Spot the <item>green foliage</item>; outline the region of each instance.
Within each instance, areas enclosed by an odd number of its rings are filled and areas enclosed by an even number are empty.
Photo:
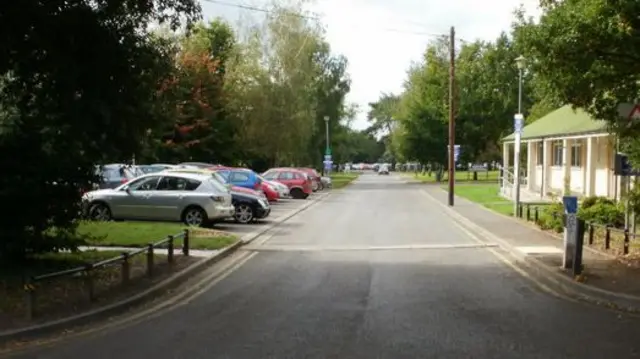
[[[90,1],[86,0],[52,1],[25,0],[20,2],[6,1],[0,3],[0,18],[12,21],[0,21],[0,31],[4,39],[0,44],[0,109],[2,130],[0,135],[3,175],[0,179],[1,202],[25,207],[23,214],[0,217],[0,256],[22,257],[29,253],[76,247],[75,219],[79,211],[80,191],[95,180],[94,164],[105,161],[117,161],[128,158],[142,148],[146,134],[162,122],[162,106],[157,105],[157,83],[171,71],[172,63],[162,47],[144,31],[152,22],[178,25],[181,19],[191,23],[200,14],[196,0],[164,0],[148,1],[116,0]],[[52,235],[51,227],[58,228]]]
[[[542,207],[543,208],[539,216],[539,220],[538,225],[543,229],[548,230],[552,230],[558,233],[562,232],[564,227],[563,220],[564,211],[564,207],[562,203],[556,202],[550,205]]]
[[[624,208],[621,204],[617,204],[614,200],[604,197],[599,197],[595,196],[593,197],[589,197],[583,200],[578,212],[578,217],[588,222],[592,222],[603,225],[608,225],[620,228],[624,226]]]

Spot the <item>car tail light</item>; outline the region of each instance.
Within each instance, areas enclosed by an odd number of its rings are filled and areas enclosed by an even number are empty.
[[[218,202],[223,203],[224,201],[224,197],[222,196],[212,196],[210,197],[214,202]]]
[[[254,188],[256,190],[262,189],[261,188],[261,184],[258,180],[256,183],[255,181]]]
[[[121,179],[120,183],[123,184],[127,183],[129,180],[126,178],[122,178],[124,179]]]

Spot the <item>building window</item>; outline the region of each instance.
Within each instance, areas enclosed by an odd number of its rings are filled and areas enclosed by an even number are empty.
[[[536,164],[539,165],[543,165],[544,161],[544,143],[545,142],[541,141],[537,143],[536,150]]]
[[[573,143],[571,147],[571,166],[574,167],[582,167],[582,147],[580,143]]]
[[[552,164],[554,166],[563,166],[564,157],[563,154],[563,141],[554,141],[552,145],[552,155],[553,153]]]

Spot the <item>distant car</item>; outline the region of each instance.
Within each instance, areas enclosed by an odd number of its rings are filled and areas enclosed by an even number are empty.
[[[332,181],[331,177],[327,176],[322,176],[321,179],[321,183],[322,181],[323,188],[332,188]]]
[[[224,167],[216,169],[216,173],[220,174],[227,182],[233,185],[252,189],[258,191],[262,191],[262,181],[259,177],[257,173],[249,169],[239,168],[227,168]]]
[[[311,177],[312,181],[312,188],[313,192],[324,189],[323,188],[323,183],[321,179],[321,176],[315,169],[311,168],[296,168],[304,172]]]
[[[380,165],[378,169],[378,174],[381,175],[389,175],[389,166],[385,164],[381,165]]]
[[[218,165],[208,163],[198,162],[184,162],[179,164],[176,166],[185,168],[194,167],[204,169],[212,169],[216,167]]]
[[[264,183],[266,183],[272,187],[278,194],[278,199],[285,198],[291,198],[289,188],[287,185],[276,181],[268,180],[261,176],[261,180],[262,179]]]
[[[92,220],[106,221],[114,219],[131,220],[181,221],[190,226],[205,226],[216,220],[235,216],[235,210],[229,190],[209,175],[182,173],[165,173],[161,172],[141,176],[114,189],[106,189],[88,192],[84,194],[83,201],[86,205],[86,215]]]
[[[159,172],[163,171],[167,169],[167,167],[160,165],[137,165],[139,166],[135,166],[145,174]]]
[[[277,181],[286,185],[289,187],[290,195],[295,199],[307,199],[312,192],[312,179],[305,173],[299,170],[292,168],[273,168],[262,174],[262,177],[268,180]]]
[[[132,166],[124,164],[107,164],[105,165],[96,167],[96,174],[101,177],[101,182],[94,184],[94,189],[102,189],[115,188],[145,173]]]

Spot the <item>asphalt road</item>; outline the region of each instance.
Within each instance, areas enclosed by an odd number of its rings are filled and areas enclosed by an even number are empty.
[[[631,358],[638,355],[640,327],[638,319],[595,307],[562,300],[541,292],[484,248],[463,248],[475,243],[443,214],[439,208],[420,195],[416,186],[403,184],[399,178],[366,175],[344,192],[334,194],[285,223],[261,249],[241,267],[194,300],[160,316],[120,329],[76,339],[18,357],[25,358],[159,359],[180,358],[230,358],[247,359],[270,358],[391,358],[488,358],[542,358]]]
[[[268,217],[266,218],[250,224],[242,224],[236,223],[232,220],[220,223],[216,223],[214,227],[219,230],[226,231],[241,236],[255,231],[261,227],[266,226],[281,216],[286,215],[293,210],[300,208],[306,204],[307,202],[315,200],[325,195],[329,191],[321,191],[312,194],[307,200],[286,199],[282,199],[276,202],[270,203],[271,211]]]

